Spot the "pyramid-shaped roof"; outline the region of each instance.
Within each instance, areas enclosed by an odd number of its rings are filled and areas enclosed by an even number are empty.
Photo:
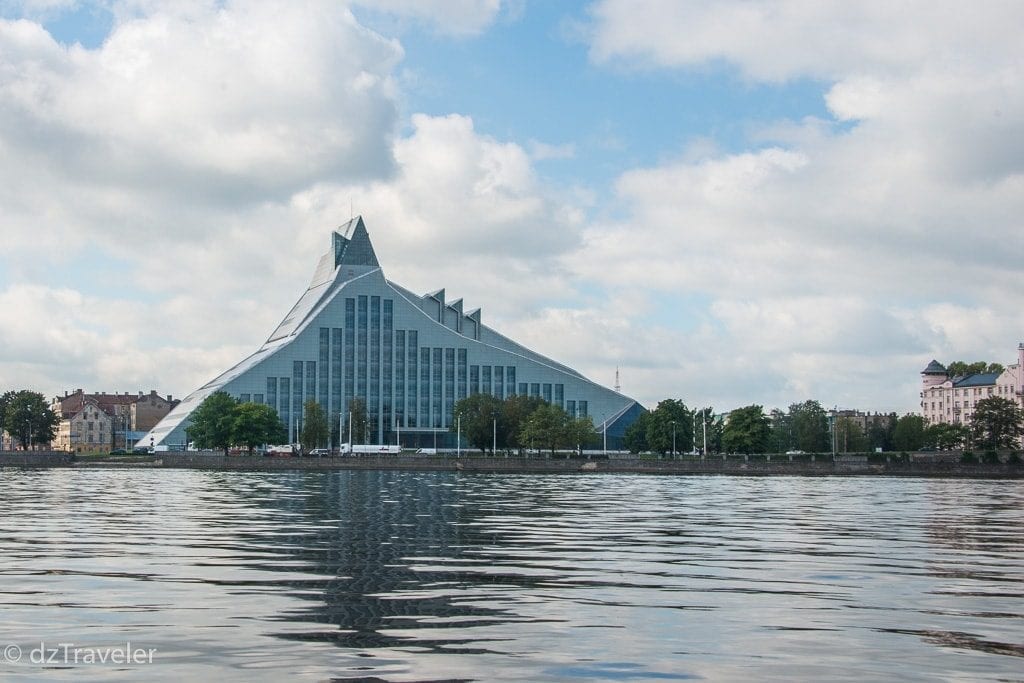
[[[938,360],[933,359],[923,371],[921,374],[932,375],[948,375],[946,368],[937,361]]]
[[[357,216],[341,227],[334,233],[335,268],[342,265],[351,266],[361,266],[380,267],[363,220],[361,216]]]

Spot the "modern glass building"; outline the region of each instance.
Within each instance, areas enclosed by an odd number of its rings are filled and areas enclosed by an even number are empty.
[[[502,399],[515,394],[527,394],[561,406],[572,416],[591,416],[599,433],[605,433],[609,449],[619,448],[625,430],[644,410],[636,401],[588,380],[576,371],[520,345],[483,324],[480,308],[465,311],[462,300],[447,301],[443,289],[420,296],[385,278],[361,217],[356,217],[333,233],[330,249],[320,258],[309,287],[258,351],[188,396],[139,442],[140,446],[165,445],[174,450],[184,448],[189,415],[211,394],[221,390],[240,400],[265,403],[276,409],[294,443],[301,428],[305,401],[316,400],[336,426],[345,419],[351,400],[358,398],[366,404],[371,442],[417,447],[455,448],[455,435],[451,433],[454,403],[474,393],[488,393]]]

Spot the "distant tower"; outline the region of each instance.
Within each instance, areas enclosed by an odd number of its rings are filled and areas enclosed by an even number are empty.
[[[619,370],[618,365],[616,368],[615,376],[614,391],[617,393],[621,393],[620,389],[621,389],[620,383]]]
[[[939,386],[949,379],[946,368],[933,359],[921,373],[922,379],[922,386],[924,390],[935,386]]]

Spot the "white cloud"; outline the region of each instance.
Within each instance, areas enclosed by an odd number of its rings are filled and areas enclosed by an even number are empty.
[[[493,23],[501,10],[502,4],[501,0],[354,0],[353,4],[366,9],[387,14],[400,19],[409,19],[429,26],[438,33],[456,36],[469,36],[478,34]]]
[[[598,2],[592,11],[591,55],[598,63],[623,62],[644,68],[693,69],[728,63],[745,79],[770,83],[801,78],[823,79],[825,102],[836,121],[770,122],[752,136],[757,148],[731,153],[715,151],[624,173],[616,186],[625,217],[587,227],[584,248],[565,257],[577,278],[662,292],[662,298],[707,298],[702,327],[676,334],[682,353],[700,358],[712,372],[714,392],[728,403],[755,400],[778,405],[809,397],[867,408],[913,408],[922,359],[968,356],[1000,361],[1011,355],[1020,334],[1016,304],[1024,295],[1024,230],[1024,92],[1021,69],[1024,47],[1012,33],[1024,17],[1021,4],[995,3],[969,10],[960,4],[806,3],[728,3]],[[683,363],[663,366],[666,384],[688,385],[700,377]],[[654,321],[665,324],[679,315],[664,303]],[[647,358],[650,352],[641,346],[633,358]]]

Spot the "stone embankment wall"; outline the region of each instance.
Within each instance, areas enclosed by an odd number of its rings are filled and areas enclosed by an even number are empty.
[[[692,458],[678,460],[629,457],[590,460],[577,458],[512,457],[399,455],[313,458],[225,456],[214,453],[162,453],[146,456],[125,456],[102,458],[78,458],[62,452],[0,453],[0,467],[163,468],[256,471],[287,470],[403,470],[508,473],[631,473],[693,475],[707,474],[753,476],[795,475],[801,476],[857,475],[992,478],[1024,478],[1024,465],[1014,464],[962,463],[949,459],[893,459],[870,462],[865,457],[847,457],[788,460],[784,455],[772,458],[733,456],[728,458],[710,457],[703,460]]]
[[[55,451],[2,451],[0,455],[0,467],[6,466],[15,467],[44,467],[67,466],[73,465],[74,455],[65,452]]]

